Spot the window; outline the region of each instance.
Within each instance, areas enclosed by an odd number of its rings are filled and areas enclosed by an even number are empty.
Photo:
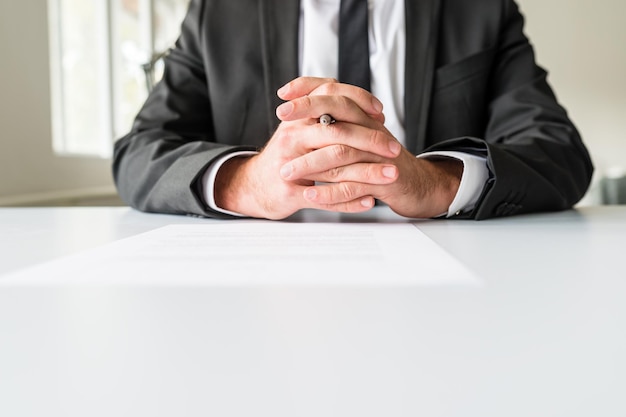
[[[151,80],[146,75],[145,64],[155,61],[154,71],[156,79],[160,78],[160,62],[156,59],[174,43],[179,34],[181,23],[187,10],[189,0],[48,0],[49,16],[52,101],[53,146],[56,153],[63,154],[111,157],[113,141],[125,134],[129,129],[136,114],[147,95]]]

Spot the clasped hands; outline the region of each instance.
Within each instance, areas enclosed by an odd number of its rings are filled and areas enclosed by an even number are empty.
[[[275,133],[258,155],[232,158],[220,168],[215,183],[215,201],[219,207],[253,217],[279,219],[287,217],[304,208],[309,208],[350,213],[367,211],[374,206],[374,199],[379,199],[400,215],[417,218],[432,217],[445,213],[457,192],[463,168],[461,162],[450,158],[416,158],[397,141],[384,126],[385,119],[381,102],[366,90],[330,79],[299,77],[278,90],[278,96],[286,101],[275,110],[281,123]],[[337,122],[329,125],[319,123],[319,116],[330,113]]]

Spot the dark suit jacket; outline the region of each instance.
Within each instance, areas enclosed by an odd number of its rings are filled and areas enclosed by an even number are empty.
[[[405,94],[407,146],[415,155],[425,150],[458,150],[487,156],[491,176],[474,211],[461,216],[479,219],[525,212],[567,209],[585,194],[592,175],[592,163],[578,133],[546,82],[546,73],[535,64],[533,50],[523,32],[523,19],[513,0],[406,0],[407,49]],[[131,132],[116,143],[113,168],[115,181],[122,199],[139,210],[224,217],[206,207],[198,181],[208,164],[223,154],[238,149],[258,149],[269,139],[279,123],[274,110],[280,103],[275,90],[297,76],[299,2],[291,0],[192,0],[179,40],[165,61],[165,77],[153,90],[137,117]]]

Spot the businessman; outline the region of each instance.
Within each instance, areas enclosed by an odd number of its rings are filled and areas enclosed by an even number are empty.
[[[349,212],[367,211],[379,200],[406,217],[448,217],[481,219],[538,211],[568,209],[586,192],[594,168],[578,133],[549,86],[546,74],[535,62],[532,47],[523,33],[523,18],[513,0],[325,0],[192,0],[179,40],[166,59],[163,80],[155,87],[138,115],[130,133],[115,144],[113,174],[121,197],[138,210],[230,218],[241,216],[282,219],[304,208]]]

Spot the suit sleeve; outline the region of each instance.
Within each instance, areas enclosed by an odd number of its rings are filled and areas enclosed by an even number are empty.
[[[226,216],[208,208],[202,197],[201,182],[202,173],[213,161],[227,153],[238,150],[255,150],[251,147],[231,146],[217,143],[212,115],[212,104],[209,98],[206,76],[202,60],[200,30],[204,2],[193,0],[182,26],[181,35],[173,49],[165,59],[164,78],[155,86],[139,113],[129,134],[117,141],[114,148],[113,163],[113,177],[120,196],[127,204],[142,211],[220,217]]]
[[[590,183],[593,171],[592,162],[577,130],[569,118],[564,108],[560,106],[547,81],[547,73],[536,65],[532,47],[523,33],[523,18],[513,0],[505,0],[494,65],[490,74],[488,97],[487,121],[484,138],[467,137],[447,140],[433,146],[427,150],[454,150],[487,155],[487,163],[491,175],[474,210],[461,217],[483,219],[529,212],[561,210],[570,208],[583,197]]]

